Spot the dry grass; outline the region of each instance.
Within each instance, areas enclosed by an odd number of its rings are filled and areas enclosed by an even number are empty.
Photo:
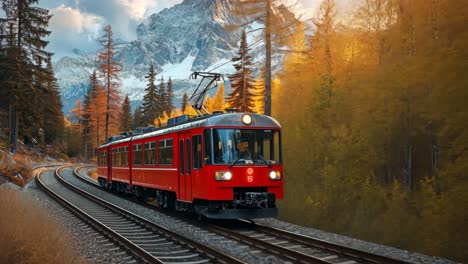
[[[84,260],[76,255],[71,248],[70,238],[66,236],[61,228],[28,197],[19,191],[9,188],[0,188],[0,248],[2,253],[0,255],[0,263],[85,263]]]
[[[88,170],[88,176],[96,180],[98,179],[97,169],[92,169]]]
[[[32,168],[29,162],[21,155],[18,154],[13,157],[14,162],[9,162],[6,160],[12,158],[5,155],[0,155],[0,160],[3,165],[0,169],[0,173],[8,178],[17,185],[22,186],[32,177]],[[23,178],[15,177],[18,172]]]

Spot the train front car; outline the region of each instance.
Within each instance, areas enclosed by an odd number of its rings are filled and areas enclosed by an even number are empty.
[[[233,113],[213,116],[207,119],[203,129],[203,159],[202,170],[194,171],[192,194],[195,212],[208,218],[221,219],[249,219],[271,217],[277,216],[276,200],[283,198],[283,171],[281,147],[281,128],[278,122],[269,116],[247,113]]]

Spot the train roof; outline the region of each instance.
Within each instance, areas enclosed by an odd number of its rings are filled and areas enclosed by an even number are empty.
[[[241,120],[242,116],[247,113],[225,113],[226,114],[221,114],[205,116],[199,118],[195,118],[183,123],[171,126],[165,126],[151,132],[133,136],[107,143],[100,146],[98,148],[103,148],[112,145],[127,142],[131,140],[138,140],[146,138],[180,131],[200,127],[234,127],[257,128],[275,128],[280,129],[281,127],[279,123],[273,118],[269,116],[251,113],[248,113],[252,118],[252,124],[246,126]]]

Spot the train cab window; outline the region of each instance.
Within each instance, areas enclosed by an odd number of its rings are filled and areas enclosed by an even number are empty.
[[[158,164],[161,165],[173,165],[173,152],[174,154],[173,147],[173,139],[163,139],[165,140],[160,140],[158,144]]]
[[[136,165],[141,165],[142,163],[142,145],[140,144],[136,144],[138,145],[133,145],[133,164]]]
[[[213,141],[213,160],[214,164],[252,164],[265,165],[281,163],[282,161],[281,153],[280,130],[244,129],[213,129],[212,139]]]
[[[201,169],[202,165],[202,148],[201,135],[197,135],[192,137],[192,151],[193,155],[192,156],[193,164],[193,168],[196,169]]]
[[[144,149],[145,165],[155,165],[156,163],[156,142],[148,142],[144,144]]]
[[[204,164],[212,164],[212,146],[211,129],[206,129],[203,134],[204,146]]]

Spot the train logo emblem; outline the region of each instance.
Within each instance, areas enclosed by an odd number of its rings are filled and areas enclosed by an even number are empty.
[[[248,177],[247,175],[247,180],[249,183],[253,182],[253,177],[252,172],[253,174],[253,168],[249,168],[247,169]]]

